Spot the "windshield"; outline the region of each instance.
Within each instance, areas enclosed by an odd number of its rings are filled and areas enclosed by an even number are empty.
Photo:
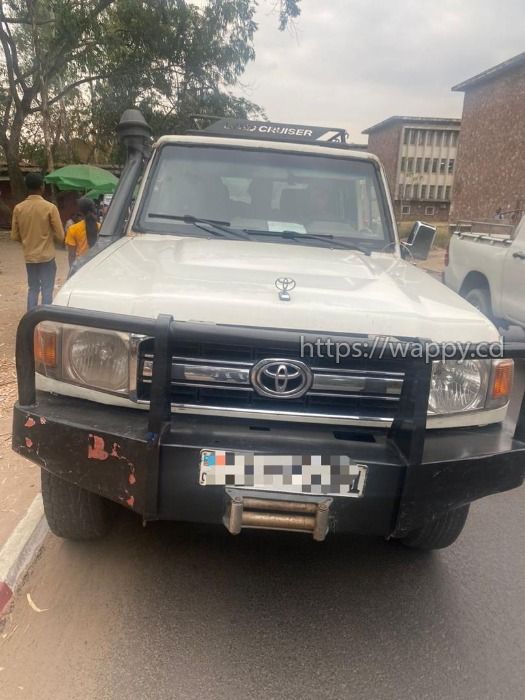
[[[274,233],[276,242],[296,241],[305,233],[304,245],[316,245],[322,236],[379,250],[389,245],[392,240],[380,202],[376,171],[371,163],[347,158],[265,151],[240,148],[174,145],[162,147],[151,173],[137,221],[138,230],[159,233],[187,233],[193,235],[206,235],[189,218],[206,219],[220,222],[235,231],[257,240],[258,232],[265,232],[265,240],[269,240],[268,232]],[[297,236],[279,237],[279,232],[295,232]]]

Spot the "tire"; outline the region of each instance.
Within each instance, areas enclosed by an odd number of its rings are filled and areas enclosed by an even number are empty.
[[[111,525],[111,504],[106,499],[71,484],[42,469],[41,473],[42,495],[45,515],[52,532],[59,537],[74,540],[92,540],[100,538],[107,534]]]
[[[488,290],[483,288],[474,288],[469,291],[464,298],[488,318],[492,320],[492,309],[491,305],[490,294]]]
[[[465,525],[469,510],[469,505],[465,505],[437,517],[420,528],[416,529],[400,539],[400,542],[407,547],[424,550],[429,550],[442,549],[451,545],[460,535]]]

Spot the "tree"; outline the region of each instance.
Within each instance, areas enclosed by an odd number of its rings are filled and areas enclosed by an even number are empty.
[[[221,109],[226,113],[238,114],[258,108],[229,94],[228,89],[241,75],[248,61],[254,58],[253,37],[258,25],[253,21],[257,0],[210,0],[203,5],[183,0],[87,0],[0,0],[0,43],[5,57],[0,88],[0,143],[5,155],[15,201],[23,196],[23,183],[19,163],[25,126],[37,115],[43,132],[43,144],[48,168],[53,167],[53,145],[67,128],[68,116],[64,101],[75,95],[76,103],[89,114],[85,122],[87,130],[91,132],[104,121],[114,127],[115,116],[110,107],[111,103],[120,111],[124,105],[141,105],[157,118],[181,120],[190,108]],[[299,16],[299,0],[279,0],[279,29],[286,29],[288,20]]]

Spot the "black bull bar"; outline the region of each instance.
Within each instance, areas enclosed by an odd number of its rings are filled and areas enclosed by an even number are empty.
[[[170,391],[172,356],[177,354],[178,345],[182,343],[207,341],[238,346],[248,345],[271,351],[278,345],[285,352],[287,348],[296,355],[300,343],[337,342],[359,347],[366,341],[381,358],[400,362],[405,375],[398,407],[386,436],[387,446],[397,454],[400,462],[407,468],[402,498],[406,499],[417,490],[418,478],[417,466],[422,464],[425,444],[427,411],[430,388],[432,366],[422,349],[429,342],[421,339],[396,340],[394,345],[392,339],[334,334],[329,334],[227,325],[216,325],[176,321],[172,316],[161,314],[155,319],[64,307],[53,305],[39,307],[27,313],[21,320],[17,330],[16,347],[16,363],[18,383],[18,409],[21,414],[30,415],[37,403],[35,380],[34,333],[37,324],[47,321],[136,334],[153,338],[154,352],[149,412],[144,428],[142,459],[146,462],[144,466],[145,489],[140,507],[144,519],[155,519],[157,511],[160,455],[163,435],[169,428],[172,420]],[[512,442],[513,448],[521,452],[525,447],[525,394],[521,402]],[[498,357],[525,360],[525,343],[509,342],[503,345]],[[455,352],[446,344],[446,359],[463,359],[476,353],[477,344],[455,344]],[[24,454],[24,446],[17,444],[14,431],[13,448]],[[478,345],[486,358],[487,342]]]

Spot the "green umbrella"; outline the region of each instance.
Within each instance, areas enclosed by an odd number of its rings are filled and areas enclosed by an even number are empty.
[[[96,197],[102,194],[109,194],[114,192],[118,183],[118,179],[111,173],[101,168],[91,165],[86,165],[81,164],[66,166],[56,170],[46,176],[44,180],[48,183],[56,185],[60,190],[65,190],[90,191],[89,196]]]

